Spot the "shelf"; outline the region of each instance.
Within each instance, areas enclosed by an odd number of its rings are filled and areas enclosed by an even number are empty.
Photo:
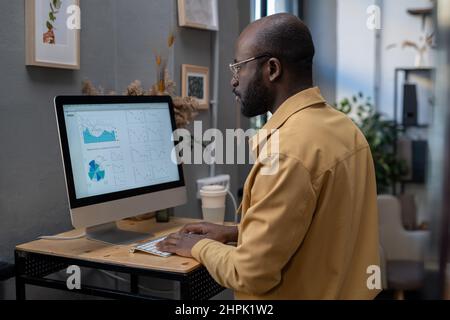
[[[425,29],[426,23],[427,18],[429,18],[433,15],[434,7],[429,7],[427,8],[422,8],[408,9],[407,12],[409,15],[420,17],[422,20],[422,31],[426,30]]]
[[[419,129],[426,129],[430,128],[430,125],[417,125],[413,126],[409,125],[411,126],[402,126],[406,129],[414,128]]]
[[[432,15],[433,11],[433,8],[429,7],[431,8],[426,8],[408,9],[407,11],[410,15],[417,16],[428,16]]]
[[[431,126],[428,124],[423,124],[421,125],[411,125],[403,126],[406,128],[428,128]]]
[[[401,71],[408,72],[431,72],[435,70],[435,68],[433,67],[397,67],[399,68],[395,68],[396,73],[397,72]]]
[[[409,125],[397,124],[397,127],[406,129],[413,128],[429,128],[430,126],[429,124],[413,125]]]

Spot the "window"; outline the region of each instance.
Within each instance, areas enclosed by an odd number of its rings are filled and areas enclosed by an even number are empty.
[[[302,7],[303,5],[303,0],[252,0],[251,3],[252,21],[257,20],[265,16],[270,15],[277,13],[286,12],[291,13],[297,15],[301,18]]]

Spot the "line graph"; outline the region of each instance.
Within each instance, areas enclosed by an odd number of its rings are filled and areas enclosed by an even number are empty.
[[[135,123],[140,124],[144,124],[146,121],[145,113],[144,110],[130,110],[126,112],[126,118],[128,123],[131,124]]]
[[[146,130],[145,126],[133,126],[128,129],[129,140],[131,144],[139,144],[146,143],[149,141],[149,137]]]
[[[136,165],[133,169],[135,181],[138,183],[144,183],[148,181],[153,179],[153,173],[151,169],[152,168],[141,166],[137,167]]]
[[[147,162],[151,160],[151,157],[150,148],[147,146],[138,151],[136,148],[131,147],[130,149],[131,153],[131,157],[134,163],[135,162]]]
[[[109,120],[93,117],[85,116],[81,116],[78,118],[80,130],[82,134],[84,144],[104,143],[109,142],[114,142],[118,141],[118,132],[113,120]]]

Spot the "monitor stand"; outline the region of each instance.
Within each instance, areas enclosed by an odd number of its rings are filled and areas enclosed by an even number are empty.
[[[119,229],[114,221],[110,223],[108,223],[86,228],[86,237],[89,239],[117,245],[124,244],[130,244],[135,243],[139,241],[147,239],[152,237],[152,234],[148,233],[141,233]]]

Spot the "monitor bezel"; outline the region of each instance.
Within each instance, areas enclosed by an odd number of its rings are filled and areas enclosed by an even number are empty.
[[[182,164],[178,164],[179,180],[171,182],[109,193],[81,198],[77,199],[76,194],[73,173],[64,114],[64,105],[71,105],[114,104],[137,104],[160,103],[168,103],[173,132],[177,128],[176,126],[174,109],[172,100],[170,96],[58,96],[54,99],[58,126],[60,145],[62,151],[62,155],[68,196],[71,209],[79,208],[88,206],[132,197],[160,191],[173,189],[181,187],[185,187],[185,182]],[[176,143],[174,140],[174,147]]]

